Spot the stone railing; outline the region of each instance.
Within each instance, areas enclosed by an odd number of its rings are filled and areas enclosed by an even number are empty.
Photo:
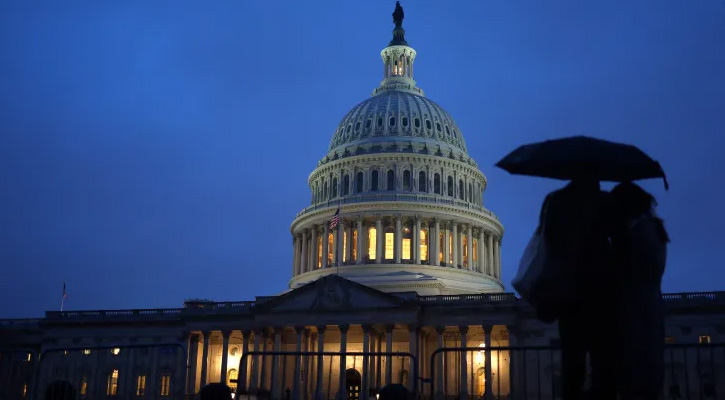
[[[455,303],[476,302],[491,303],[515,302],[519,300],[514,293],[494,293],[490,294],[477,294],[455,295],[418,296],[419,301],[424,304]]]
[[[372,194],[368,193],[364,194],[348,195],[323,202],[307,207],[297,213],[296,218],[305,214],[319,209],[323,209],[340,205],[358,203],[391,201],[410,202],[417,202],[430,203],[451,206],[479,212],[492,218],[498,222],[497,216],[492,212],[479,205],[473,204],[463,200],[446,197],[440,195],[408,193],[384,192],[381,192]]]
[[[721,304],[725,305],[725,292],[721,291],[716,292],[704,292],[666,293],[662,296],[665,303],[674,305],[683,304],[681,305],[694,304]]]
[[[42,319],[32,318],[27,318],[25,319],[0,319],[0,329],[5,328],[20,328],[33,327],[38,326]]]
[[[87,319],[103,319],[134,318],[144,317],[153,318],[178,318],[184,310],[183,308],[173,308],[169,309],[142,309],[120,310],[103,310],[81,311],[46,311],[46,320]]]

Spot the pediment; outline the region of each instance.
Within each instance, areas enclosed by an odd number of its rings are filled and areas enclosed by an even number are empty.
[[[400,298],[338,276],[331,274],[286,293],[264,304],[265,311],[274,312],[299,311],[326,311],[398,307],[405,306],[408,302]]]

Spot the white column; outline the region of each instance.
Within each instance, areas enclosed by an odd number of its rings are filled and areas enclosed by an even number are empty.
[[[478,271],[484,273],[485,273],[485,264],[486,266],[485,257],[485,247],[486,249],[485,241],[485,237],[483,228],[479,228],[478,251]]]
[[[492,325],[482,325],[484,332],[485,359],[484,363],[485,379],[485,387],[484,400],[492,400],[494,399],[492,387],[493,382],[492,375],[492,362],[491,341]]]
[[[311,261],[308,266],[308,271],[314,271],[318,266],[317,262],[318,258],[318,247],[317,228],[314,224],[311,228],[311,244],[310,242],[311,247],[310,251],[311,257]]]
[[[461,262],[459,256],[460,258],[459,249],[459,239],[457,223],[453,221],[453,268],[458,268]]]
[[[293,378],[294,380],[293,384],[292,397],[293,400],[298,400],[302,399],[300,390],[301,374],[301,355],[299,354],[302,350],[302,336],[304,331],[304,327],[298,327],[295,327],[296,335],[296,352],[298,353],[295,357],[295,366]]]
[[[394,254],[394,261],[397,265],[401,263],[402,249],[402,222],[400,216],[395,216],[395,231]]]
[[[469,223],[467,230],[467,241],[468,263],[468,268],[469,272],[474,270],[473,261],[473,234],[472,227]]]
[[[363,248],[363,244],[367,236],[363,231],[363,223],[362,219],[358,219],[357,224],[357,253],[356,264],[362,264],[364,256],[363,255]]]
[[[445,222],[444,221],[443,239],[443,243],[444,247],[443,251],[444,255],[444,262],[446,266],[451,267],[450,257],[452,256],[450,252],[451,248],[450,242],[449,223]]]
[[[434,221],[434,230],[432,236],[431,247],[434,249],[433,254],[433,261],[432,265],[436,266],[440,266],[440,260],[439,256],[440,250],[440,223],[437,217]]]
[[[344,245],[344,235],[346,231],[344,220],[340,218],[336,233],[334,231],[335,237],[335,247],[336,251],[333,257],[334,259],[334,266],[338,266],[343,264],[344,256],[345,252]]]
[[[368,400],[369,386],[369,363],[370,357],[366,355],[363,355],[362,375],[361,379],[361,383],[360,400]],[[370,337],[369,332],[371,328],[369,325],[362,325],[363,333],[363,353],[366,353],[370,351]]]
[[[408,327],[409,331],[409,348],[408,352],[413,355],[414,358],[410,358],[410,362],[408,370],[408,391],[412,394],[415,390],[417,383],[415,379],[416,375],[415,374],[416,370],[420,375],[420,370],[418,369],[416,364],[418,361],[418,327],[414,325],[411,325]]]
[[[496,276],[499,280],[501,277],[501,238],[499,237],[496,242],[496,247],[495,245],[496,251]]]
[[[293,239],[293,273],[292,275],[293,277],[299,274],[298,270],[299,266],[299,251],[300,241],[297,235],[298,234],[294,234]]]
[[[220,372],[220,383],[226,384],[226,378],[228,363],[229,343],[229,339],[232,332],[228,330],[226,330],[221,332],[223,337],[222,356]]]
[[[444,358],[447,353],[439,353],[436,357],[436,369],[435,374],[436,378],[435,389],[435,393],[433,394],[437,400],[442,400],[444,395],[444,373],[445,375],[444,366]],[[436,327],[437,337],[437,348],[439,349],[444,347],[443,339],[443,335],[445,331],[445,328],[441,326]],[[432,373],[434,371],[429,371]]]
[[[280,356],[277,354],[272,355],[271,386],[270,390],[272,399],[280,399],[281,397],[280,379],[281,373],[279,366],[280,366]],[[281,338],[282,328],[276,326],[273,331],[274,338],[273,345],[273,352],[275,353],[279,353],[281,349]]]
[[[250,393],[256,394],[257,390],[259,386],[259,368],[260,356],[256,354],[252,356],[252,368],[250,380]],[[253,351],[257,354],[260,350],[260,345],[263,338],[263,334],[261,330],[254,330],[254,340]]]
[[[388,325],[385,327],[386,343],[386,357],[385,380],[385,385],[388,385],[392,383],[392,364],[393,360],[390,354],[393,350],[393,331],[394,325]]]
[[[324,399],[324,388],[323,384],[324,370],[324,357],[322,353],[324,352],[324,336],[326,328],[325,326],[317,326],[318,336],[318,342],[317,349],[318,353],[317,360],[317,375],[316,390],[315,399]]]
[[[494,273],[493,249],[493,236],[491,232],[488,232],[487,235],[487,274],[493,277]]]
[[[380,264],[383,258],[384,238],[384,234],[382,226],[382,219],[378,218],[376,221],[376,237],[377,235],[376,244],[376,264]]]
[[[239,393],[246,391],[247,385],[247,370],[248,360],[249,356],[244,357],[249,351],[249,345],[250,331],[246,330],[242,332],[243,337],[242,352],[242,360],[240,364],[240,369],[238,375],[238,381],[237,385]]]
[[[323,250],[322,259],[322,267],[323,269],[328,267],[328,263],[329,245],[328,239],[330,231],[329,228],[329,222],[325,221],[323,230],[322,245]],[[334,245],[334,238],[333,243]]]
[[[347,261],[346,262],[351,264],[352,248],[352,236],[353,232],[356,228],[353,227],[352,223],[350,223],[346,228],[345,232],[347,237],[346,241],[347,243],[345,250],[345,257],[343,260]]]
[[[413,235],[413,243],[412,248],[414,249],[415,259],[415,264],[421,264],[421,244],[420,242],[421,220],[420,216],[415,218],[415,223]],[[430,257],[430,246],[428,246],[428,252]],[[428,234],[430,237],[430,229],[428,229]]]
[[[346,357],[347,333],[350,325],[338,325],[341,333],[340,353],[341,353],[340,359],[339,372],[339,386],[340,400],[347,400],[346,373]]]
[[[207,382],[208,370],[208,359],[210,338],[211,332],[209,331],[203,331],[203,343],[202,360],[201,373],[200,390],[205,386]]]
[[[467,382],[468,374],[467,351],[462,351],[460,357],[461,364],[460,367],[460,374],[461,386],[459,391],[461,400],[468,400],[468,384]],[[459,329],[461,336],[461,348],[467,348],[467,338],[468,326],[460,326]]]
[[[301,252],[299,272],[300,274],[307,271],[308,246],[307,235],[307,230],[305,229],[302,233],[302,239]]]

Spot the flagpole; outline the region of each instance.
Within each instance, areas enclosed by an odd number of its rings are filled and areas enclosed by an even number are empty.
[[[64,303],[65,298],[63,297],[62,297],[60,309],[61,313],[63,311]]]

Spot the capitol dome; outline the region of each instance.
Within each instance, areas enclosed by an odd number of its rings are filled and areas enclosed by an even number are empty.
[[[383,78],[370,97],[356,105],[343,118],[334,132],[327,151],[308,178],[311,195],[310,205],[299,212],[291,225],[293,244],[293,271],[289,286],[291,290],[333,273],[385,292],[416,292],[421,295],[492,293],[502,291],[500,253],[503,226],[493,212],[485,208],[483,199],[488,180],[469,154],[461,131],[449,114],[440,106],[426,97],[413,78],[416,52],[406,41],[401,17],[396,23],[390,44],[381,51]]]
[[[384,90],[358,104],[342,119],[331,140],[328,157],[367,153],[376,150],[380,152],[389,151],[403,151],[407,150],[429,154],[435,154],[458,159],[462,158],[469,159],[462,134],[450,115],[436,103],[420,94],[399,90]]]

